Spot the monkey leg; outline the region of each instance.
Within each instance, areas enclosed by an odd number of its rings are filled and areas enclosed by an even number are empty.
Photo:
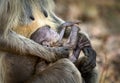
[[[86,46],[91,46],[90,42],[88,39],[84,34],[81,34],[81,33],[77,33],[78,35],[77,35],[74,37],[74,35],[76,34],[75,32],[73,35],[71,35],[72,36],[71,39],[72,41],[71,42],[73,42],[75,46],[75,40],[73,40],[75,38],[76,39],[76,46],[75,49],[73,49],[73,54],[70,56],[70,59],[72,62],[76,63],[76,61],[79,62],[78,58],[79,58],[80,53],[83,50],[84,51],[84,49]],[[85,54],[87,54],[87,52],[84,52]],[[76,38],[75,37],[76,37]],[[70,40],[70,39],[69,40]],[[78,61],[77,60],[78,60]]]
[[[83,79],[84,77],[85,83],[97,83],[98,74],[97,73],[95,68],[96,64],[96,53],[93,49],[93,48],[89,46],[90,47],[87,47],[83,48],[83,51],[85,55],[86,55],[88,59],[86,60],[85,65],[83,62],[83,66],[80,68]]]
[[[76,47],[73,51],[72,55],[68,58],[74,63],[76,63],[76,61],[78,61],[79,56],[81,51],[82,50],[78,48],[80,47]]]
[[[76,64],[80,64],[76,66],[78,67],[78,68],[81,73],[82,76],[85,82],[86,83],[97,83],[97,81],[98,75],[96,71],[98,70],[95,69],[96,63],[96,54],[94,50],[92,50],[94,49],[90,47],[87,47],[83,48],[83,51],[85,55],[85,59],[84,57],[82,61],[81,59],[81,64],[80,62]]]
[[[79,34],[78,44],[76,49],[79,49],[77,50],[79,51],[75,50],[75,52],[73,53],[76,58],[78,58],[78,56],[81,50],[82,50],[85,56],[82,58],[78,59],[75,63],[81,74],[85,82],[86,83],[97,83],[96,78],[97,80],[98,75],[97,77],[97,72],[94,72],[97,70],[94,69],[96,65],[96,53],[94,49],[92,47],[90,41],[84,34],[80,33]]]
[[[85,83],[98,83],[98,73],[96,68],[95,68],[89,72],[83,74],[82,76]]]
[[[78,33],[80,29],[79,28],[77,25],[73,25],[71,28],[71,32],[67,42],[65,45],[66,46],[72,48],[70,49],[75,49],[78,41]]]
[[[79,72],[72,62],[67,59],[62,59],[60,60],[59,60],[47,68],[41,72],[37,74],[32,77],[31,76],[31,80],[30,78],[27,82],[24,83],[82,83],[81,78],[81,76]]]
[[[84,56],[80,58],[75,62],[76,67],[77,67],[81,74],[83,79],[83,83],[98,83],[98,73],[96,67],[90,71],[88,72],[83,73],[84,70],[81,71],[81,69],[85,62],[86,63],[88,59],[86,56]]]

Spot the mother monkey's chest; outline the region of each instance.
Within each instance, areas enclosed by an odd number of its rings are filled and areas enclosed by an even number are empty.
[[[35,67],[37,63],[38,57],[27,55],[16,55],[6,52],[0,52],[0,79],[1,77],[0,82],[5,83],[22,83],[33,75],[35,71]],[[34,20],[31,20],[30,18],[22,16],[25,18],[22,18],[22,22],[20,25],[16,25],[18,26],[12,29],[17,33],[26,37],[29,38],[32,33],[38,28],[41,26],[45,25],[48,22],[50,22],[46,19],[48,18],[45,18],[42,12],[36,10],[35,9],[33,13],[32,13],[34,17]],[[37,13],[34,13],[35,12]],[[20,21],[21,23],[21,20]],[[25,24],[26,23],[28,24]],[[14,45],[14,42],[13,43]]]
[[[0,51],[0,83],[22,83],[33,75],[35,70],[35,67],[37,60],[38,57],[24,55],[20,54],[22,55],[16,55],[6,52]],[[28,38],[30,37],[33,32],[37,30],[37,28],[38,28],[45,25],[49,25],[54,28],[55,27],[55,23],[54,23],[52,18],[51,17],[51,16],[46,17],[40,8],[36,2],[32,3],[32,1],[30,0],[22,0],[21,2],[22,4],[22,1],[25,1],[23,5],[21,5],[21,7],[26,7],[24,8],[23,8],[22,13],[19,17],[20,17],[19,20],[15,21],[18,17],[14,16],[12,17],[16,17],[14,21],[13,20],[13,24],[11,22],[11,25],[13,25],[15,24],[15,28],[12,28],[15,32]],[[31,15],[32,17],[33,15],[34,19],[32,18],[31,20]],[[39,1],[43,1],[45,0],[41,0]],[[14,42],[12,42],[13,44],[14,46]],[[6,0],[5,0],[3,1],[8,1]],[[41,5],[40,3],[39,5]],[[15,34],[14,36],[16,36]],[[14,4],[14,1],[13,2]],[[19,23],[16,23],[17,22]],[[19,44],[18,45],[19,47]]]
[[[1,78],[5,78],[7,79],[0,79],[1,80],[2,80],[2,83],[21,83],[29,78],[33,75],[35,68],[34,68],[36,64],[37,58],[38,57],[28,56],[16,55],[8,53],[1,53],[0,60],[0,67],[1,65],[0,70],[0,74]]]

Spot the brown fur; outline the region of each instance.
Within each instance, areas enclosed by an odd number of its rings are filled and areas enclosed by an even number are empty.
[[[47,24],[54,28],[56,30],[55,26],[56,27],[62,23],[64,22],[62,21],[51,12],[52,7],[48,4],[51,4],[52,0],[0,0],[0,47],[0,83],[22,83],[27,81],[27,83],[81,83],[81,77],[79,72],[75,67],[69,60],[65,59],[57,60],[66,56],[59,56],[59,59],[57,56],[54,52],[51,52],[40,45],[29,39],[28,39],[31,34],[39,27]],[[39,58],[41,58],[43,60],[50,62],[54,62],[54,64],[50,66],[43,71],[36,74],[36,69],[35,69]],[[42,7],[44,7],[48,13],[48,17],[46,18],[43,13]],[[35,20],[33,21],[29,19],[29,16],[34,16]],[[27,8],[28,10],[33,12],[30,12],[32,13],[28,12]],[[28,5],[24,4],[26,3],[30,5]],[[16,31],[17,33],[13,32]],[[54,61],[59,60],[56,62]]]

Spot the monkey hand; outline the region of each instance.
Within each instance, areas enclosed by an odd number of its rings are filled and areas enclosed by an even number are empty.
[[[84,54],[87,58],[87,59],[82,65],[80,69],[81,73],[85,73],[91,71],[96,65],[96,53],[92,47],[90,41],[87,37],[87,36],[81,33],[79,33],[78,47],[82,50]]]
[[[66,47],[44,47],[47,49],[51,52],[55,53],[56,57],[55,55],[56,59],[64,58],[68,58],[69,56],[69,49]]]
[[[91,46],[90,40],[89,40],[85,34],[81,33],[79,33],[78,37],[79,35],[78,39],[79,37],[78,42],[78,47],[81,49],[85,48],[83,47]]]
[[[68,58],[69,56],[69,49],[66,47],[59,47],[55,48],[55,54],[56,52],[57,57],[64,58]]]
[[[70,27],[76,24],[77,25],[81,22],[79,21],[76,21],[72,22],[66,22],[62,24],[61,23],[61,27]]]
[[[80,21],[75,21],[73,22],[65,22],[61,24],[58,28],[58,31],[56,32],[60,33],[64,28],[63,34],[65,32],[64,38],[65,36],[67,38],[70,34],[72,25],[73,26],[80,26],[78,25],[82,22]],[[80,27],[79,30],[80,32]],[[71,28],[68,28],[69,27]]]
[[[82,50],[85,55],[86,57],[87,55],[87,59],[88,58],[86,62],[84,63],[83,64],[80,70],[81,70],[81,73],[84,73],[82,74],[92,71],[93,67],[94,69],[96,65],[96,53],[92,47],[90,46],[86,47],[85,46]]]

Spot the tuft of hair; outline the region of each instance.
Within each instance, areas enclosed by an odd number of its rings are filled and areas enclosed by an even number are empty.
[[[0,0],[0,28],[1,32],[5,33],[9,32],[7,30],[17,25],[19,18],[22,6],[21,8],[21,1],[19,0]]]
[[[54,11],[55,5],[53,0],[39,0],[40,5],[46,9],[48,10],[46,11]]]

